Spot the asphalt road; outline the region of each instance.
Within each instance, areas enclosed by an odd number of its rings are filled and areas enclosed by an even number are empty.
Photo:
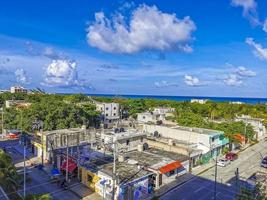
[[[43,171],[33,167],[27,166],[27,181],[28,179],[26,186],[26,194],[38,194],[49,193],[51,194],[53,199],[56,200],[78,200],[81,198],[72,192],[68,190],[65,190],[55,183],[51,183],[50,180],[49,176]],[[18,140],[9,140],[5,141],[0,141],[0,148],[6,147],[6,151],[12,158],[13,162],[19,171],[20,170],[21,170],[23,166],[23,155],[19,152],[16,150],[15,146],[18,146]],[[23,195],[23,191],[21,188],[18,192],[21,196]],[[23,171],[21,171],[21,174],[23,174]]]
[[[239,158],[226,167],[218,167],[217,185],[216,200],[228,200],[235,199],[238,190],[238,186],[243,182],[241,180],[245,180],[258,171],[263,171],[267,172],[267,170],[260,167],[260,163],[263,155],[263,157],[267,156],[267,141],[262,141],[257,144],[250,147],[244,151],[239,154]],[[162,200],[207,200],[214,199],[215,184],[214,180],[215,168],[213,167],[200,175],[195,177],[187,182],[173,189],[164,195],[159,198]],[[235,172],[238,167],[239,173],[240,181],[237,182],[236,180]]]

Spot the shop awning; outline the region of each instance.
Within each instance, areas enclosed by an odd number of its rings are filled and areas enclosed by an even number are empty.
[[[163,174],[167,173],[178,168],[184,167],[183,166],[179,161],[175,161],[175,162],[170,163],[160,168],[159,169],[160,173]]]
[[[70,160],[68,162],[68,172],[72,173],[77,167],[77,165],[74,161]],[[66,172],[67,165],[67,161],[64,161],[61,166],[61,170],[65,170]]]

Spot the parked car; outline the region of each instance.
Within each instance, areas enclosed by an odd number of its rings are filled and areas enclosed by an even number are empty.
[[[217,162],[217,165],[223,167],[224,167],[230,164],[230,160],[229,160],[225,158],[221,158],[223,159],[219,159]]]
[[[238,155],[236,153],[230,152],[226,154],[225,157],[227,160],[232,161],[236,160],[238,157]]]
[[[267,157],[266,157],[262,159],[261,166],[265,168],[267,168]]]

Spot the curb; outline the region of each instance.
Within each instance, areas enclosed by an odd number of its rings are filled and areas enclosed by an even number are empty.
[[[190,174],[193,176],[188,179],[183,181],[178,184],[177,184],[165,191],[164,192],[164,193],[158,195],[154,195],[150,198],[147,199],[152,199],[154,197],[158,197],[158,198],[164,195],[172,190],[177,187],[182,185],[186,183],[194,178],[195,178],[193,174]]]

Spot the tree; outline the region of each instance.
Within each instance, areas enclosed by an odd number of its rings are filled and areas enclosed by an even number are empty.
[[[30,194],[26,196],[25,199],[26,200],[52,200],[52,198],[50,194]]]
[[[11,193],[15,191],[18,187],[19,177],[17,173],[16,169],[12,163],[12,158],[1,149],[0,150],[0,184],[7,193]]]

